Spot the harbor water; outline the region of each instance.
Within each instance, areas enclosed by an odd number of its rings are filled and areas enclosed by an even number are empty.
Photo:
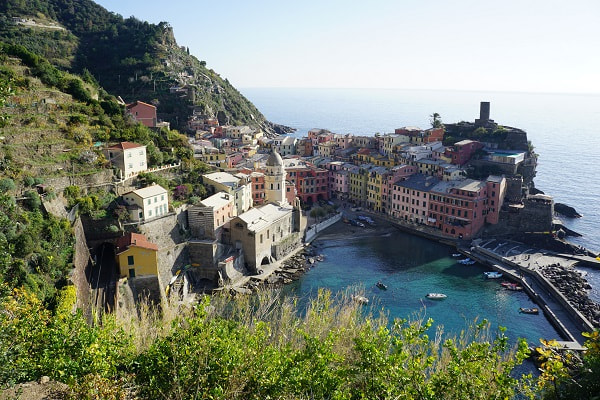
[[[500,284],[501,280],[484,278],[485,267],[478,264],[464,265],[457,263],[458,259],[452,256],[450,247],[396,230],[382,234],[361,235],[360,228],[354,228],[354,234],[326,234],[313,243],[318,253],[324,255],[324,259],[299,279],[283,288],[285,294],[297,296],[303,301],[315,296],[320,288],[328,288],[334,293],[349,291],[361,293],[370,300],[368,306],[377,315],[381,310],[391,318],[423,319],[433,318],[435,327],[442,327],[445,335],[454,336],[475,323],[484,319],[489,320],[493,334],[500,326],[507,327],[506,333],[512,342],[516,342],[517,338],[526,338],[530,344],[538,344],[540,338],[560,339],[559,335],[543,314],[531,315],[519,313],[519,307],[536,307],[525,293],[506,290]],[[425,297],[430,291],[448,295],[444,300],[431,300]],[[387,285],[387,291],[376,287],[377,281]],[[331,229],[341,229],[347,227],[343,225]]]

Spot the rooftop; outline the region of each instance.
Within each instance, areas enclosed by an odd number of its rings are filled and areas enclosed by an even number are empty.
[[[212,207],[218,209],[232,202],[234,198],[228,194],[223,192],[219,192],[201,201],[201,205],[208,207]]]
[[[206,178],[210,180],[230,187],[234,186],[238,184],[240,179],[229,173],[225,172],[215,172],[213,173],[202,175]]]
[[[123,150],[136,148],[143,147],[145,148],[146,146],[131,142],[120,142],[120,143],[109,147],[109,149],[118,149]]]
[[[118,253],[121,253],[127,249],[131,246],[139,247],[152,250],[158,251],[158,247],[156,244],[149,242],[147,238],[144,235],[135,233],[127,233],[127,234],[119,238],[116,243]]]
[[[135,194],[143,199],[155,196],[160,194],[164,194],[168,192],[167,191],[166,189],[159,185],[155,184],[155,185],[150,186],[132,191],[125,194],[131,193]]]
[[[421,174],[412,175],[405,180],[400,180],[393,184],[396,186],[404,187],[409,189],[416,190],[423,192],[427,192],[430,191],[440,182],[438,178]]]
[[[292,212],[292,208],[278,206],[273,204],[268,204],[261,207],[252,208],[238,217],[245,222],[249,231],[255,232],[259,231],[268,226],[273,222],[287,215]]]

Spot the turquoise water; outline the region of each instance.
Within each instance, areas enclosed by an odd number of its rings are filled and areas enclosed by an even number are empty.
[[[476,320],[488,319],[493,330],[500,326],[507,327],[506,333],[514,343],[518,337],[526,338],[530,344],[538,344],[540,338],[559,339],[559,335],[543,315],[526,315],[518,313],[519,307],[535,307],[534,303],[523,293],[504,290],[500,285],[500,280],[487,280],[483,278],[484,267],[477,264],[469,266],[458,264],[452,256],[450,248],[428,240],[397,231],[391,234],[358,238],[341,237],[334,240],[316,240],[317,253],[325,255],[325,259],[298,280],[285,287],[284,292],[305,299],[315,296],[319,288],[327,288],[336,293],[351,288],[359,288],[370,301],[369,305],[377,312],[381,309],[389,313],[390,318],[410,318],[416,315],[434,319],[434,325],[443,325],[445,334],[456,335]],[[443,300],[429,300],[424,296],[429,292],[440,292],[449,296]],[[388,286],[388,290],[382,290],[374,286],[380,280]]]

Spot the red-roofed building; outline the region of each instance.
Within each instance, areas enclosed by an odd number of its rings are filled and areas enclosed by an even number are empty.
[[[116,257],[121,277],[132,277],[153,275],[158,276],[158,247],[156,244],[149,242],[145,236],[137,233],[128,233],[116,241],[117,252]]]
[[[130,142],[121,142],[106,149],[105,154],[107,158],[121,173],[121,178],[128,178],[138,173],[147,169],[146,146]]]
[[[135,120],[143,124],[148,127],[154,128],[157,124],[157,120],[156,107],[150,104],[145,103],[140,101],[136,101],[126,105],[126,109],[128,113],[132,115]]]

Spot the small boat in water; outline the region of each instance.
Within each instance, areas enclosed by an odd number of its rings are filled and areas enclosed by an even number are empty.
[[[538,308],[520,308],[519,311],[520,313],[531,314],[538,314],[539,312]]]
[[[456,261],[461,264],[465,264],[465,265],[473,260],[469,259],[471,258],[466,258],[464,259]]]
[[[379,289],[386,290],[388,289],[387,285],[386,285],[380,281],[376,283],[376,285]]]
[[[517,283],[507,282],[502,282],[501,284],[505,289],[513,291],[519,291],[523,290],[523,287],[518,285]]]
[[[485,275],[487,279],[497,279],[501,277],[502,277],[502,273],[494,271],[487,271],[489,272],[484,272],[484,276]]]
[[[463,255],[460,253],[454,253],[453,252],[452,257],[460,257]]]
[[[425,296],[430,299],[439,300],[447,298],[447,295],[440,293],[429,293]]]

